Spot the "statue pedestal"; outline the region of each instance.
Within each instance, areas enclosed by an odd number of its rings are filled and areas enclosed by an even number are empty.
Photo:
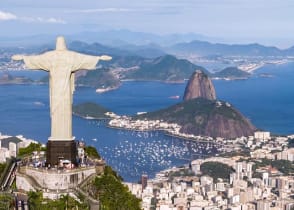
[[[60,159],[67,160],[68,160],[75,165],[77,164],[76,160],[77,154],[77,149],[76,142],[73,140],[51,140],[49,139],[47,143],[46,160],[46,164],[48,167],[49,163],[51,167],[58,165]]]

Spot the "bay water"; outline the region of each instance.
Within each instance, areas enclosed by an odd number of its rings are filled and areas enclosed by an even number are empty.
[[[202,157],[207,154],[213,154],[217,152],[217,148],[210,144],[198,143],[167,136],[160,132],[142,132],[128,131],[108,128],[105,122],[94,120],[87,120],[73,116],[73,133],[77,140],[83,140],[89,145],[95,146],[104,159],[127,181],[138,181],[142,173],[147,173],[151,178],[157,172],[164,169],[189,163],[191,159]],[[267,65],[256,71],[249,80],[213,80],[218,99],[227,101],[240,110],[254,125],[262,130],[266,130],[276,134],[285,135],[294,133],[294,63],[279,65]],[[12,135],[21,135],[45,143],[50,135],[49,92],[47,85],[0,85],[0,133]],[[74,94],[74,104],[85,102],[94,102],[106,107],[118,114],[134,115],[138,112],[153,111],[181,102],[186,83],[178,84],[155,82],[133,82],[124,82],[119,89],[101,94],[97,94],[94,89],[78,87]],[[33,71],[15,71],[10,73],[14,75],[24,75],[36,79],[44,76],[45,72]],[[181,96],[177,100],[173,96]]]

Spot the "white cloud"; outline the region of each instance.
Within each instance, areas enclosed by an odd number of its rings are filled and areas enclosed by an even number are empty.
[[[66,24],[66,21],[63,20],[59,18],[52,18],[54,17],[48,18],[43,18],[39,17],[33,20],[44,23],[51,23],[62,24]]]
[[[62,20],[64,19],[52,17],[48,18],[36,17],[21,17],[17,16],[14,14],[9,12],[5,12],[0,10],[0,21],[17,20],[27,22],[36,22],[45,23],[62,24],[66,24],[66,21]]]
[[[63,20],[59,18],[50,18],[46,20],[48,21],[47,22],[51,23],[55,23],[66,24],[66,21]]]
[[[11,13],[2,11],[0,9],[0,21],[13,20],[18,19],[17,16]]]
[[[34,17],[23,17],[19,18],[19,19],[25,22],[33,22],[31,23],[35,22],[44,23],[61,24],[66,24],[66,20],[65,22],[64,20],[60,18],[56,18],[52,17],[50,18]]]
[[[124,8],[114,8],[110,7],[112,8],[102,8],[90,9],[76,10],[72,10],[66,12],[68,13],[111,13],[126,12],[130,12],[135,11],[134,9]]]

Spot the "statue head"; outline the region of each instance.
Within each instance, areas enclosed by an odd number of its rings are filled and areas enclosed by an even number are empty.
[[[58,38],[57,36],[56,46],[56,50],[67,50],[67,49],[64,37],[63,36],[59,36]]]

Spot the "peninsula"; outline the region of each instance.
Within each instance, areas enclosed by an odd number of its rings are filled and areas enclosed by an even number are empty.
[[[111,119],[109,115],[106,114],[111,112],[110,111],[109,109],[103,107],[100,105],[94,103],[86,102],[88,103],[84,103],[77,105],[73,106],[73,114],[86,119]]]
[[[119,116],[114,114],[109,117],[113,118],[109,122],[109,126],[114,128],[134,130],[142,131],[149,130],[162,130],[166,132],[170,135],[174,135],[181,138],[198,139],[202,137],[222,138],[227,139],[236,138],[244,136],[252,136],[257,129],[236,109],[230,103],[216,99],[216,95],[214,87],[210,79],[206,74],[199,70],[197,70],[192,75],[185,90],[184,101],[164,109],[152,112],[140,114],[131,117],[129,116]],[[90,111],[91,109],[88,108],[83,111],[83,117],[91,116]]]

